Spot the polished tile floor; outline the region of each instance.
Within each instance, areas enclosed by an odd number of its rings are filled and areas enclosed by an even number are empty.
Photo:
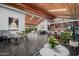
[[[32,33],[29,33],[28,38],[29,39],[18,39],[17,43],[13,38],[11,41],[11,43],[4,42],[0,42],[0,56],[40,56],[39,51],[44,45],[46,42],[47,44],[47,41],[48,35],[44,34],[46,35],[41,35],[36,33],[36,32]],[[79,55],[79,48],[76,48],[78,49],[74,51],[74,48],[69,46],[65,46],[69,49],[70,53],[70,55],[73,56]]]
[[[28,39],[18,39],[17,43],[16,41],[12,39],[11,42],[12,43],[0,42],[0,55],[3,56],[1,55],[5,56],[3,55],[7,56],[5,55],[16,56],[29,56],[36,55],[38,51],[42,48],[45,43],[47,43],[47,35],[40,35],[36,33],[31,33],[28,35]]]

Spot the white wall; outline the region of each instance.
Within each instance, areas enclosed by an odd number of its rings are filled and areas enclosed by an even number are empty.
[[[20,19],[19,20],[19,31],[20,31],[24,30],[25,20],[25,15],[21,13],[11,10],[3,8],[0,7],[0,30],[8,30],[8,19],[9,21],[8,17],[12,17]]]
[[[38,27],[37,30],[43,30],[48,31],[48,21],[47,20],[43,20],[39,25],[38,23]]]

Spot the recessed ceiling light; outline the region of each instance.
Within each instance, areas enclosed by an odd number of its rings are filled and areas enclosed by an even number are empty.
[[[68,9],[64,8],[63,9],[59,9],[47,10],[51,12],[62,11],[68,11]]]
[[[72,16],[56,16],[59,17],[63,17],[70,18]]]

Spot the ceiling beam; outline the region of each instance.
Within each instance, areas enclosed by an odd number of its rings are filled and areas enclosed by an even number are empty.
[[[46,17],[47,18],[54,18],[56,17],[48,13],[44,10],[42,8],[38,8],[41,6],[35,6],[37,5],[30,3],[32,4],[26,3],[28,4],[24,4],[23,5],[22,3],[17,5],[21,5],[19,6],[24,7],[26,9],[33,11],[33,12],[41,15]]]

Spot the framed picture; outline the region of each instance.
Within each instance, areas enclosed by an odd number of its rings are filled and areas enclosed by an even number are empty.
[[[9,30],[13,31],[17,31],[18,29],[18,18],[9,17]]]

